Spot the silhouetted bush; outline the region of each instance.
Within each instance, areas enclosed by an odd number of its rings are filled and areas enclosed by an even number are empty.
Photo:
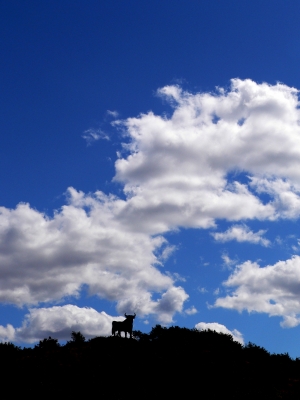
[[[21,348],[17,346],[10,342],[3,342],[5,343],[0,343],[0,351],[1,357],[4,354],[13,354],[21,350]]]
[[[83,336],[79,330],[78,332],[72,331],[71,336],[71,341],[67,341],[66,345],[81,345],[86,342],[84,341],[86,340],[84,336]]]
[[[51,338],[51,336],[49,336],[49,337],[39,341],[39,344],[35,346],[35,349],[46,350],[50,351],[58,348],[59,346],[60,348],[60,344],[59,344],[57,339]]]
[[[133,338],[139,341],[149,341],[149,335],[138,330],[134,330],[133,333]]]

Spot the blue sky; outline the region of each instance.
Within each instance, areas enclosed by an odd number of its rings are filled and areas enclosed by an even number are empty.
[[[203,329],[208,327],[231,333],[241,342],[254,342],[272,352],[289,352],[292,357],[300,357],[300,240],[299,227],[300,205],[300,115],[298,102],[300,46],[299,5],[298,1],[199,1],[77,1],[25,2],[12,0],[0,4],[1,53],[0,240],[0,339],[27,345],[50,335],[61,340],[69,339],[71,330],[79,330],[89,337],[109,333],[112,319],[122,319],[123,313],[136,313],[135,328],[147,332],[157,323]]]

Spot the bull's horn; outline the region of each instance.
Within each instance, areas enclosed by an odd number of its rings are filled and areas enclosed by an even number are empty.
[[[136,313],[134,313],[134,318],[136,315]]]
[[[125,312],[124,316],[127,317],[127,314]]]

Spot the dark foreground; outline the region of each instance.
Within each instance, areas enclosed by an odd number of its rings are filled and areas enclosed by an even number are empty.
[[[129,399],[218,399],[222,398],[235,399],[300,399],[300,359],[292,360],[287,354],[271,355],[264,349],[250,343],[244,347],[233,341],[231,336],[210,331],[197,331],[184,328],[172,327],[168,329],[156,326],[149,335],[135,332],[137,340],[114,337],[98,337],[85,342],[81,334],[73,335],[73,340],[60,347],[55,339],[44,339],[33,349],[27,348],[21,349],[11,344],[0,344],[2,393],[9,393],[9,398],[14,398],[18,395],[34,398],[68,398]]]

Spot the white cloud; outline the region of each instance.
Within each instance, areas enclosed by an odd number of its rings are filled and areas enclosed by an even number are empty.
[[[220,333],[228,334],[232,336],[234,340],[242,344],[243,346],[244,342],[242,333],[235,329],[231,331],[224,325],[217,323],[216,322],[212,323],[199,322],[199,323],[195,325],[195,328],[199,330],[212,330],[217,332]]]
[[[193,306],[185,310],[185,313],[189,315],[192,315],[197,313],[198,312],[196,308]]]
[[[273,265],[269,265],[265,267],[261,267],[256,263],[248,261],[242,264],[237,266],[235,270],[224,283],[227,288],[236,288],[225,297],[216,299],[215,307],[222,307],[242,311],[266,313],[270,316],[280,316],[284,318],[280,325],[284,327],[293,327],[300,324],[300,257],[296,256],[286,261],[280,261]]]
[[[14,327],[10,324],[6,324],[8,325],[5,327],[1,325],[0,326],[0,341],[1,343],[8,342],[12,342],[15,338],[15,331]]]
[[[115,111],[109,110],[107,110],[107,114],[112,117],[115,118],[116,118],[120,115],[119,114],[118,112],[114,110]]]
[[[160,257],[160,258],[162,261],[166,261],[175,251],[176,250],[176,246],[172,245],[167,245],[162,251]]]
[[[231,259],[228,255],[228,254],[224,252],[221,256],[221,257],[223,261],[224,266],[228,268],[230,268],[236,264],[237,262],[237,260],[235,259]]]
[[[183,303],[187,300],[189,296],[187,295],[182,287],[172,287],[166,292],[162,296],[161,300],[157,302],[155,310],[156,311],[158,320],[163,323],[172,323],[172,315],[176,312],[181,312],[183,307]]]
[[[95,309],[89,308],[81,308],[70,304],[62,306],[56,306],[48,308],[38,308],[30,309],[28,314],[25,317],[21,327],[15,328],[10,325],[6,327],[0,326],[0,341],[11,341],[32,343],[41,340],[50,336],[60,340],[69,340],[72,331],[80,331],[87,339],[98,336],[111,336],[112,320],[123,321],[126,317],[119,316],[113,317],[103,312],[98,313]]]
[[[84,138],[87,142],[88,147],[90,145],[94,142],[101,139],[110,140],[108,135],[105,133],[100,129],[97,129],[91,128],[83,132],[82,138]]]
[[[256,244],[260,244],[263,246],[267,247],[270,245],[270,241],[267,239],[262,237],[266,231],[264,230],[260,230],[256,232],[251,231],[249,227],[243,224],[244,225],[235,225],[231,226],[228,230],[222,233],[218,232],[211,234],[216,241],[226,242],[228,241],[235,240],[239,242],[248,242]]]
[[[177,272],[173,273],[172,273],[169,271],[167,271],[166,274],[172,278],[175,283],[177,281],[186,282],[186,278],[182,276],[178,273]]]
[[[197,288],[199,292],[203,294],[208,292],[208,290],[204,287],[199,287]]]
[[[277,178],[269,179],[257,177],[251,177],[251,181],[250,185],[259,193],[267,194],[273,199],[272,202],[276,210],[278,216],[280,216],[284,218],[293,219],[297,218],[300,214],[300,187],[297,179],[294,183],[292,183],[285,179]]]
[[[94,196],[86,195],[71,188],[67,191],[69,195],[69,203],[56,212],[52,219],[33,209],[27,204],[19,204],[15,211],[0,207],[0,301],[15,304],[19,306],[59,300],[68,296],[79,296],[82,285],[87,285],[90,293],[117,302],[117,308],[121,313],[133,311],[141,315],[159,312],[161,307],[165,310],[163,314],[166,321],[172,321],[172,316],[176,311],[180,311],[183,303],[187,296],[181,288],[174,288],[172,278],[160,272],[154,265],[159,262],[153,252],[159,252],[160,245],[167,243],[165,239],[159,236],[154,238],[144,233],[132,230],[131,226],[125,225],[115,216],[123,206],[125,202],[98,192]],[[151,298],[151,292],[163,293],[162,297],[154,302]]]
[[[183,288],[175,286],[174,279],[155,268],[170,254],[172,249],[160,234],[183,227],[206,228],[214,227],[216,218],[234,221],[258,219],[296,218],[300,213],[300,129],[297,90],[281,84],[274,85],[258,84],[250,80],[234,79],[230,90],[216,93],[188,93],[175,86],[167,86],[159,91],[174,107],[173,115],[169,118],[148,113],[121,122],[115,121],[114,126],[122,124],[129,138],[129,144],[124,145],[126,152],[120,153],[116,165],[116,180],[124,185],[125,200],[98,192],[92,195],[69,189],[69,202],[51,218],[33,209],[27,204],[20,204],[14,209],[0,208],[0,302],[23,306],[58,301],[69,296],[80,296],[82,285],[87,285],[89,292],[116,303],[118,312],[135,312],[142,316],[153,314],[164,323],[171,322],[174,314],[182,311],[184,302],[188,297]],[[89,129],[83,133],[88,143],[107,137],[101,130]],[[248,183],[238,181],[239,173],[248,174]],[[248,232],[248,236],[261,238],[262,234]],[[259,199],[261,194],[268,195],[269,201]],[[152,298],[153,293],[161,295],[157,301]]]
[[[155,233],[164,232],[181,226],[206,228],[215,226],[215,219],[223,218],[232,221],[238,221],[246,219],[260,219],[293,218],[300,213],[300,199],[298,189],[300,182],[300,113],[296,89],[280,84],[274,85],[258,84],[250,80],[233,79],[231,89],[227,92],[221,89],[217,94],[205,93],[191,94],[182,90],[176,86],[168,86],[158,91],[174,106],[174,114],[169,118],[155,115],[150,112],[135,118],[128,118],[123,124],[131,141],[125,148],[131,153],[125,158],[119,158],[116,163],[116,180],[125,183],[125,189],[128,199],[122,215],[124,219],[136,217],[136,227]],[[274,189],[267,191],[271,201],[262,202],[259,196],[262,192],[262,181]],[[232,178],[232,171],[247,173],[250,179],[248,183],[238,181],[239,174]],[[274,182],[286,182],[276,186]],[[215,116],[219,118],[217,124]]]

